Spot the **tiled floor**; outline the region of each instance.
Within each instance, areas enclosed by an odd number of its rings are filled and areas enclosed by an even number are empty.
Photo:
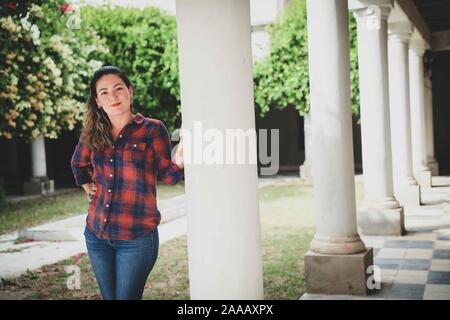
[[[447,247],[450,241],[442,240],[436,240],[450,234],[450,229],[436,229],[426,234],[427,240],[423,240],[425,233],[421,232],[411,232],[407,235],[409,239],[405,240],[390,239],[382,240],[377,237],[363,237],[366,245],[374,247],[374,264],[379,267],[379,273],[375,272],[375,280],[381,283],[381,288],[369,298],[400,299],[450,299],[450,248]],[[418,236],[416,241],[415,235]]]
[[[450,300],[450,227],[448,223],[450,215],[446,201],[450,193],[440,188],[425,190],[422,195],[425,204],[418,208],[405,208],[405,223],[408,233],[402,237],[362,237],[366,245],[374,248],[374,264],[379,267],[379,275],[375,274],[375,279],[381,283],[381,289],[369,298],[398,299],[445,299]]]
[[[374,274],[376,283],[380,289],[376,289],[373,294],[366,297],[335,295],[315,295],[307,294],[301,299],[381,299],[450,300],[450,201],[450,187],[439,186],[431,189],[425,189],[422,193],[422,199],[424,205],[414,208],[405,208],[405,226],[408,232],[404,237],[385,237],[381,236],[369,237],[361,237],[368,247],[373,247],[374,263],[377,267]],[[443,182],[449,184],[449,178],[439,177],[433,182]]]

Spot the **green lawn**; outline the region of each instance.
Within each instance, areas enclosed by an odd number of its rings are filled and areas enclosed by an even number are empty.
[[[88,203],[86,195],[83,189],[79,189],[59,195],[53,195],[17,203],[8,203],[5,208],[0,209],[0,235],[26,228],[42,224],[47,222],[85,213],[88,207]],[[174,186],[161,184],[157,184],[157,199],[166,199],[184,193],[184,182]]]
[[[310,183],[298,181],[290,183],[279,183],[259,190],[262,234],[263,260],[263,275],[265,299],[297,299],[305,292],[303,257],[314,234],[313,219],[313,189]],[[9,279],[0,284],[0,299],[7,297],[15,297],[19,299],[100,299],[99,293],[88,258],[84,253],[56,264],[44,267],[36,271],[27,273],[16,279]],[[186,235],[167,242],[160,247],[160,253],[156,264],[148,280],[144,294],[144,299],[189,299],[187,248]],[[81,272],[81,290],[69,290],[66,286],[68,275],[65,271],[66,265],[79,265]],[[357,203],[361,202],[362,192],[361,184],[356,184]]]

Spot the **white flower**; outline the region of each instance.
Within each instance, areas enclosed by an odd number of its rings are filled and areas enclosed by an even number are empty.
[[[92,52],[96,50],[96,46],[94,45],[90,45],[86,47],[85,50],[86,55],[88,55]]]
[[[26,17],[21,19],[20,21],[22,26],[25,30],[30,30],[31,26],[31,23],[28,21],[29,13],[27,13]]]
[[[61,70],[59,68],[55,67],[56,68],[52,69],[52,73],[55,78],[59,77],[61,74]]]
[[[65,44],[62,48],[61,55],[65,60],[72,54],[72,50],[66,45]]]
[[[97,60],[91,60],[88,62],[88,66],[92,69],[95,70],[101,67],[102,66],[102,62]]]
[[[50,71],[54,74],[56,72],[53,70],[57,69],[57,67],[54,61],[49,57],[47,57],[44,61],[44,63]]]
[[[80,29],[81,27],[81,20],[79,12],[76,14],[74,14],[69,16],[67,21],[66,24],[67,27],[72,30],[75,29]]]
[[[36,17],[41,18],[45,15],[44,14],[42,8],[35,4],[32,4],[30,8],[30,12],[34,14]]]
[[[0,18],[0,27],[6,30],[10,33],[15,33],[17,28],[17,27],[13,20],[11,16],[6,17],[8,18],[3,18],[5,17]]]
[[[24,110],[25,109],[31,109],[31,103],[27,101],[23,101],[19,102],[16,106],[16,110],[19,111],[19,112]]]
[[[11,78],[11,85],[16,86],[18,83],[18,78],[13,74],[12,73],[10,80]]]
[[[31,133],[33,139],[35,139],[40,135],[40,131],[38,129],[34,129]]]
[[[59,77],[55,79],[54,82],[57,86],[62,86],[63,82],[61,78],[60,79]]]
[[[35,45],[39,45],[40,43],[40,32],[38,27],[36,26],[38,25],[33,24],[31,27],[32,36],[33,42]]]

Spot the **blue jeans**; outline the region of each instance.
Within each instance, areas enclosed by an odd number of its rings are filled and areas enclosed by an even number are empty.
[[[157,227],[148,236],[135,240],[120,240],[100,239],[90,230],[86,227],[84,232],[89,258],[103,299],[108,300],[138,300],[142,299],[143,290],[147,279],[157,259],[159,246],[159,237]]]

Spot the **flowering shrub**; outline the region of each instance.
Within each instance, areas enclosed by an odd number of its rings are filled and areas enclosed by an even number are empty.
[[[72,130],[77,122],[81,120],[83,108],[87,98],[89,77],[102,63],[92,58],[96,52],[108,52],[106,48],[94,30],[87,28],[79,30],[73,22],[77,14],[76,9],[71,5],[59,0],[48,0],[42,4],[32,3],[23,13],[18,13],[18,6],[13,2],[8,2],[6,6],[0,7],[0,44],[0,108],[0,136],[10,139],[14,136],[21,137],[27,140],[36,138],[42,135],[48,138],[57,138],[61,130]]]

